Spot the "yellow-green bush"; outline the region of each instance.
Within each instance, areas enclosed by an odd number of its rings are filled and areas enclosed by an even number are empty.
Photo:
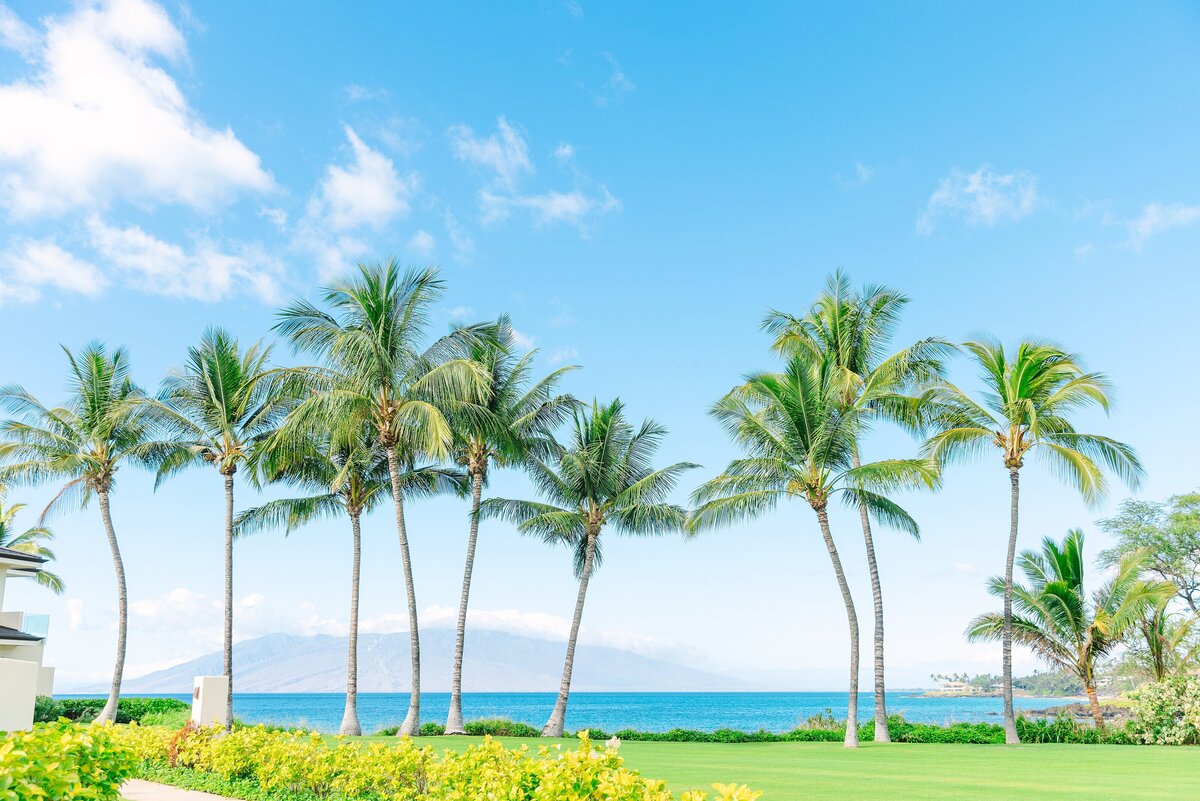
[[[0,738],[0,801],[56,801],[60,799],[77,799],[89,801],[116,801],[121,785],[132,775],[137,762],[132,750],[112,735],[112,727],[75,724],[64,722],[36,724],[32,731],[11,732]]]

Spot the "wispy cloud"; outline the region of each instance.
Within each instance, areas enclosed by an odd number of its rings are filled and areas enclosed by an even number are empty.
[[[526,141],[518,130],[508,122],[503,115],[497,119],[497,131],[487,137],[479,136],[470,126],[462,125],[451,126],[447,131],[454,156],[460,160],[491,170],[497,185],[507,189],[513,188],[519,178],[534,171]]]
[[[456,260],[461,263],[468,264],[473,260],[475,249],[474,239],[448,207],[443,213],[443,223],[452,245]]]
[[[1160,203],[1151,203],[1145,207],[1140,215],[1126,223],[1129,235],[1125,244],[1134,249],[1140,249],[1152,238],[1168,230],[1190,226],[1200,221],[1200,205],[1187,205],[1179,203],[1164,204]]]
[[[930,235],[940,220],[957,219],[971,226],[991,227],[1001,222],[1018,220],[1032,213],[1038,203],[1037,176],[1024,171],[1000,173],[986,164],[969,174],[956,169],[943,179],[928,200],[924,211],[915,225],[919,234]]]
[[[594,101],[597,106],[602,108],[618,104],[623,100],[626,95],[636,90],[636,86],[625,72],[616,58],[609,52],[605,51],[599,55],[610,65],[611,71],[607,80],[598,92],[594,93]]]
[[[587,224],[592,218],[608,214],[621,208],[620,202],[601,184],[598,195],[590,196],[579,190],[568,192],[549,191],[530,195],[498,195],[484,190],[480,196],[484,223],[491,223],[506,220],[516,211],[527,212],[537,226],[564,223],[572,225],[587,233]]]
[[[407,245],[407,249],[414,254],[423,257],[428,257],[434,252],[436,241],[434,237],[428,232],[424,230],[417,230],[408,241]]]
[[[0,258],[0,266],[3,270],[3,277],[0,281],[0,301],[7,299],[31,303],[39,299],[41,287],[51,286],[64,291],[93,297],[99,294],[108,281],[96,266],[75,256],[51,241],[20,240],[9,246]]]

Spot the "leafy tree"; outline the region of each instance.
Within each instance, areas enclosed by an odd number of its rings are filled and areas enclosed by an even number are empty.
[[[76,354],[64,348],[69,364],[69,398],[63,406],[48,408],[20,386],[0,387],[0,408],[15,416],[0,425],[0,483],[7,485],[64,482],[41,516],[41,523],[51,514],[73,505],[83,509],[95,496],[111,553],[117,582],[118,617],[116,658],[108,700],[96,720],[104,723],[115,719],[125,659],[128,611],[125,572],[110,509],[110,498],[120,466],[129,461],[144,463],[153,453],[143,414],[145,395],[132,381],[128,354],[123,347],[110,351],[100,342],[91,342]]]
[[[1011,354],[995,341],[977,341],[964,344],[980,372],[984,390],[978,402],[950,382],[942,382],[932,391],[931,408],[936,409],[935,433],[928,442],[928,453],[940,463],[979,456],[991,446],[998,449],[1010,479],[1010,524],[1005,569],[1003,664],[1004,723],[1007,744],[1019,743],[1012,703],[1012,578],[1018,534],[1019,476],[1027,455],[1034,453],[1092,504],[1104,496],[1107,489],[1102,464],[1134,488],[1144,472],[1132,447],[1109,438],[1076,431],[1070,417],[1084,407],[1095,406],[1109,410],[1109,383],[1104,374],[1084,371],[1076,356],[1046,342],[1024,341]]]
[[[1136,627],[1146,611],[1174,592],[1167,582],[1142,580],[1148,560],[1146,552],[1127,553],[1118,564],[1114,575],[1088,596],[1084,585],[1085,563],[1083,555],[1084,535],[1078,528],[1070,531],[1061,545],[1047,536],[1040,552],[1024,551],[1018,562],[1028,584],[1010,585],[1017,611],[1009,616],[1002,613],[985,613],[971,622],[967,636],[973,640],[1001,640],[1011,628],[1013,638],[1055,667],[1073,673],[1083,684],[1098,728],[1103,728],[1104,722],[1097,695],[1096,667],[1099,661],[1113,651],[1128,631]],[[999,577],[989,582],[989,593],[1001,599],[1010,593],[1009,584]]]
[[[461,700],[462,671],[468,604],[478,536],[481,498],[491,467],[521,466],[530,458],[551,457],[556,446],[551,432],[569,417],[577,402],[571,395],[556,394],[557,383],[573,366],[562,367],[537,380],[533,378],[533,352],[518,356],[515,352],[515,339],[510,321],[505,315],[499,319],[489,337],[468,339],[466,357],[477,364],[486,378],[486,386],[479,405],[468,407],[469,414],[450,417],[455,439],[454,457],[465,468],[471,485],[471,510],[463,584],[458,614],[449,710],[445,730],[445,734],[465,734]]]
[[[1178,596],[1194,613],[1200,613],[1200,493],[1190,493],[1171,497],[1164,503],[1133,500],[1124,500],[1115,516],[1099,521],[1098,526],[1117,541],[1114,547],[1101,552],[1100,563],[1112,567],[1126,553],[1146,549],[1151,555],[1149,569],[1176,586]]]
[[[15,517],[25,508],[25,504],[17,503],[6,507],[2,505],[7,489],[0,484],[0,547],[40,557],[47,560],[55,560],[55,554],[47,544],[54,536],[50,528],[44,525],[31,527],[22,532],[18,532],[15,526]],[[49,589],[60,596],[64,590],[64,583],[58,575],[46,569],[41,569],[35,578],[38,584]]]
[[[606,406],[594,402],[590,410],[575,410],[571,443],[550,460],[534,459],[529,462],[530,475],[537,489],[549,502],[489,498],[480,505],[481,516],[504,519],[515,524],[519,532],[541,538],[545,543],[570,547],[579,584],[557,703],[541,735],[560,738],[563,732],[577,639],[589,582],[595,567],[602,561],[602,535],[606,528],[632,536],[656,536],[685,530],[686,510],[667,501],[681,474],[697,466],[686,461],[655,470],[650,463],[667,430],[649,419],[636,430],[627,421],[621,401],[615,400]]]
[[[746,455],[732,462],[723,473],[698,488],[692,496],[699,505],[690,522],[693,530],[751,520],[773,510],[781,500],[801,500],[809,505],[816,516],[844,602],[850,637],[850,686],[845,745],[857,747],[857,707],[859,648],[857,615],[829,523],[828,504],[836,495],[853,508],[863,503],[874,520],[917,536],[918,524],[886,494],[899,489],[937,486],[935,465],[924,459],[890,459],[854,467],[854,452],[863,416],[845,405],[842,390],[843,371],[829,358],[797,352],[788,362],[783,373],[754,374],[714,405],[712,412]],[[859,401],[869,407],[874,393],[865,389]]]
[[[445,288],[434,268],[402,272],[395,260],[375,265],[359,265],[355,273],[324,289],[325,310],[301,299],[282,310],[276,328],[297,350],[319,355],[327,364],[306,371],[314,390],[291,414],[284,428],[302,431],[318,428],[323,420],[363,421],[373,426],[387,458],[409,615],[412,679],[409,709],[398,734],[414,736],[420,727],[420,644],[416,600],[404,510],[402,476],[406,469],[424,459],[445,459],[452,451],[453,433],[447,414],[452,406],[460,416],[468,414],[471,405],[479,400],[486,386],[486,377],[475,363],[461,356],[465,341],[481,333],[476,328],[459,329],[422,350],[431,307]]]
[[[773,310],[764,321],[763,328],[776,336],[774,348],[783,354],[806,353],[815,358],[828,358],[834,366],[834,380],[839,386],[844,407],[862,412],[862,434],[874,418],[889,421],[912,431],[920,427],[920,389],[942,376],[944,359],[954,347],[938,337],[925,338],[889,355],[888,351],[901,314],[909,300],[906,295],[888,287],[868,285],[860,293],[852,289],[848,278],[841,270],[828,278],[825,287],[805,316],[797,317]],[[875,741],[891,742],[886,713],[883,600],[869,511],[864,502],[858,508],[865,545],[873,599],[874,625],[874,675]],[[855,442],[850,453],[853,467],[860,466],[860,442]]]

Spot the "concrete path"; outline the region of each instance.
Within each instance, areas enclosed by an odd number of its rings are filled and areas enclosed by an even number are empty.
[[[125,784],[122,789],[122,798],[128,801],[230,801],[224,797],[202,792],[187,790],[157,783],[142,780],[132,779]]]

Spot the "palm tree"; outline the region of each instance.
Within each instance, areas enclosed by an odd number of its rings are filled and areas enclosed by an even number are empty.
[[[297,350],[318,354],[327,362],[325,368],[307,371],[316,389],[294,410],[285,426],[300,430],[311,429],[330,419],[369,422],[375,429],[387,458],[408,607],[412,669],[410,705],[398,735],[415,736],[420,726],[420,645],[415,592],[404,512],[402,478],[404,466],[414,464],[422,457],[436,460],[450,455],[454,435],[446,411],[452,404],[461,415],[482,393],[487,379],[470,359],[452,357],[463,351],[463,342],[480,333],[475,328],[459,329],[421,351],[430,309],[445,287],[434,268],[402,272],[394,259],[378,265],[359,265],[355,274],[323,290],[327,311],[300,299],[282,311],[275,329],[288,338]]]
[[[654,471],[650,463],[667,430],[649,419],[635,430],[626,419],[620,399],[604,406],[594,401],[590,410],[575,409],[571,443],[550,460],[532,459],[529,464],[531,479],[549,503],[489,497],[480,507],[481,516],[502,518],[517,525],[518,532],[535,536],[550,544],[563,544],[573,552],[574,571],[579,584],[558,696],[552,714],[541,732],[544,737],[562,737],[573,669],[574,655],[588,586],[594,569],[602,560],[602,534],[607,526],[625,535],[654,536],[685,530],[686,510],[666,501],[682,473],[697,466],[683,461]]]
[[[155,486],[186,468],[211,464],[223,478],[225,495],[224,557],[224,627],[223,669],[228,682],[227,705],[224,724],[228,730],[232,722],[233,696],[233,591],[234,477],[239,467],[250,458],[252,447],[275,429],[292,404],[292,396],[277,380],[278,374],[269,365],[271,347],[257,343],[242,352],[236,340],[220,327],[206,330],[198,346],[190,348],[186,364],[167,376],[151,411],[163,434],[164,443]]]
[[[351,594],[348,640],[347,684],[345,708],[339,731],[341,735],[362,735],[357,713],[357,654],[361,552],[361,517],[377,506],[391,490],[387,458],[372,427],[361,423],[339,426],[320,432],[309,432],[293,441],[274,438],[256,455],[256,475],[267,481],[284,483],[308,493],[302,496],[272,500],[239,514],[234,525],[239,536],[269,528],[283,527],[286,535],[315,519],[346,515],[351,523],[352,545]],[[402,490],[408,497],[429,495],[449,490],[465,494],[465,477],[460,471],[433,466],[405,471],[401,477]]]
[[[1195,636],[1200,616],[1189,611],[1174,613],[1170,611],[1170,598],[1145,611],[1137,627],[1136,635],[1140,642],[1135,643],[1130,650],[1132,656],[1146,667],[1151,680],[1162,681],[1170,676],[1185,673],[1200,666],[1200,639]],[[1153,556],[1149,570],[1153,572]]]
[[[491,466],[502,467],[520,465],[531,457],[551,455],[554,445],[552,431],[564,421],[577,402],[571,395],[555,394],[556,384],[573,366],[562,367],[537,381],[532,381],[533,351],[519,357],[514,353],[515,339],[508,316],[502,316],[496,323],[493,337],[471,340],[468,356],[487,375],[487,385],[481,403],[482,413],[472,413],[451,421],[455,431],[455,459],[465,467],[470,480],[472,503],[463,583],[457,622],[450,704],[445,730],[445,734],[465,734],[462,712],[462,670],[468,605],[478,534],[481,497]]]
[[[852,290],[848,277],[840,271],[827,278],[826,287],[803,318],[772,310],[764,321],[763,328],[776,336],[774,348],[785,355],[804,351],[819,359],[827,356],[834,365],[845,408],[861,408],[864,413],[864,432],[872,417],[892,422],[911,431],[919,428],[920,401],[915,393],[943,375],[943,360],[954,347],[940,338],[932,337],[920,340],[891,355],[886,355],[902,310],[910,300],[902,292],[883,286],[867,285],[860,293]],[[862,502],[858,509],[866,551],[874,608],[874,741],[890,742],[886,713],[883,600],[869,511]],[[855,442],[851,449],[852,466],[860,466],[860,442]],[[860,399],[866,390],[874,397],[870,405],[862,408]]]
[[[985,387],[979,403],[950,382],[941,382],[932,392],[936,432],[927,444],[927,452],[940,462],[977,456],[990,445],[998,448],[1010,478],[1010,526],[1006,558],[1004,614],[1006,621],[1011,619],[1013,569],[1018,534],[1019,474],[1028,453],[1035,452],[1091,504],[1103,497],[1107,488],[1101,463],[1135,489],[1144,471],[1132,447],[1101,435],[1077,433],[1069,417],[1079,409],[1093,405],[1109,411],[1109,382],[1104,374],[1084,371],[1077,356],[1047,342],[1027,341],[1020,343],[1011,357],[1000,343],[988,340],[964,343],[979,370]],[[1012,698],[1012,626],[1008,622],[1003,639],[1003,688],[1006,743],[1018,744]]]
[[[698,488],[692,497],[699,506],[689,523],[694,530],[752,520],[773,509],[782,499],[803,499],[815,513],[843,599],[850,635],[850,680],[845,746],[857,747],[859,644],[857,614],[829,523],[828,502],[836,495],[853,507],[864,505],[875,521],[918,536],[918,523],[884,493],[898,489],[936,486],[938,479],[934,465],[923,459],[892,459],[854,466],[853,454],[863,415],[844,404],[840,370],[831,359],[797,351],[787,362],[784,372],[754,374],[714,405],[712,412],[746,455],[732,462],[723,473]],[[874,397],[873,390],[864,389],[859,404],[868,408]]]
[[[54,552],[46,545],[54,536],[50,528],[44,525],[38,525],[18,533],[14,525],[14,518],[25,508],[25,504],[18,503],[5,507],[2,502],[6,494],[6,488],[0,485],[0,547],[40,557],[46,560],[56,559]],[[64,590],[64,583],[58,575],[48,570],[42,569],[36,575],[36,582],[60,596]]]
[[[117,583],[118,616],[116,659],[107,703],[95,720],[102,722],[115,720],[125,658],[127,626],[127,597],[124,567],[110,510],[110,496],[119,467],[127,461],[145,461],[149,455],[148,433],[142,413],[145,395],[131,380],[128,353],[121,347],[110,352],[102,343],[92,341],[76,354],[64,348],[69,364],[70,396],[63,407],[48,408],[20,386],[0,387],[0,407],[15,417],[1,424],[0,460],[6,463],[0,470],[0,484],[30,484],[48,481],[65,482],[43,512],[41,520],[71,504],[84,508],[94,495],[97,501],[112,556]]]
[[[989,582],[989,593],[1000,598],[1010,594],[1015,600],[1015,614],[987,613],[973,620],[968,629],[969,640],[1001,640],[1011,629],[1012,637],[1051,665],[1077,676],[1084,685],[1097,727],[1103,729],[1104,722],[1096,691],[1096,668],[1098,661],[1110,653],[1127,633],[1136,628],[1146,612],[1174,594],[1174,586],[1166,582],[1142,580],[1149,561],[1146,551],[1128,553],[1121,558],[1114,575],[1088,597],[1084,585],[1083,531],[1071,529],[1061,545],[1047,536],[1040,552],[1024,551],[1018,561],[1028,585],[1011,584],[998,577]]]

